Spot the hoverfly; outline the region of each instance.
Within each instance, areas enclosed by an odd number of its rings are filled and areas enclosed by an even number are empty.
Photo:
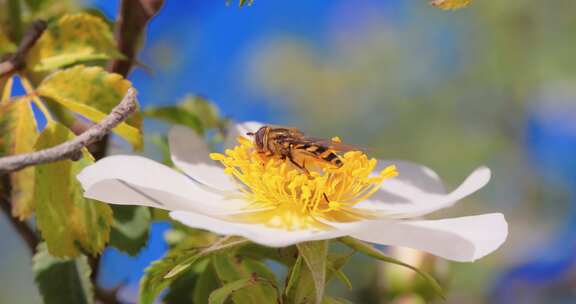
[[[287,159],[295,166],[308,174],[304,161],[300,164],[296,160],[310,158],[314,160],[331,164],[336,167],[340,167],[344,164],[341,159],[336,153],[338,151],[344,151],[359,150],[359,149],[331,140],[319,139],[311,138],[306,136],[299,130],[295,128],[263,126],[255,132],[250,132],[246,135],[253,136],[257,151],[268,156],[277,156],[283,159]]]

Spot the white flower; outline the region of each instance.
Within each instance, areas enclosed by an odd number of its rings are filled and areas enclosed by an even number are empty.
[[[183,172],[177,171],[154,161],[138,156],[123,155],[107,157],[84,169],[78,176],[87,197],[113,204],[141,205],[170,210],[170,217],[188,226],[208,230],[219,234],[242,236],[262,245],[280,247],[307,241],[349,236],[373,243],[414,248],[448,259],[458,261],[473,261],[494,251],[506,240],[508,229],[503,214],[495,213],[437,220],[413,219],[450,206],[486,185],[490,178],[490,170],[484,167],[478,168],[454,191],[447,193],[436,173],[426,167],[405,161],[378,161],[367,158],[362,152],[349,152],[342,156],[344,164],[341,168],[324,168],[312,173],[312,177],[278,159],[264,159],[253,150],[252,142],[245,138],[239,145],[223,154],[212,154],[221,164],[211,159],[209,150],[203,139],[188,128],[177,126],[170,131],[169,138],[172,160]],[[249,131],[256,131],[261,125],[257,123],[245,123],[236,126],[236,135],[244,135]]]

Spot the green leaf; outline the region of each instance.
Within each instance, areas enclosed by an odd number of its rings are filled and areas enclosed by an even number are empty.
[[[326,262],[328,245],[328,241],[324,240],[322,241],[316,241],[297,244],[299,252],[311,273],[315,290],[315,303],[321,303],[324,293],[326,278]]]
[[[51,256],[48,252],[45,244],[40,244],[36,253],[33,258],[33,271],[35,275],[35,280],[41,294],[44,303],[49,304],[87,304],[94,303],[93,287],[90,278],[91,270],[86,257],[81,256],[74,259],[68,258],[59,258]]]
[[[198,281],[193,291],[193,304],[208,304],[208,300],[211,293],[215,290],[220,287],[220,283],[213,265],[211,261],[207,266],[205,270],[201,273],[199,275]]]
[[[347,289],[351,289],[353,288],[352,283],[345,273],[340,270],[333,270],[337,278],[349,288]]]
[[[2,30],[0,27],[0,56],[1,56],[8,53],[12,53],[16,51],[17,47]]]
[[[309,268],[305,263],[296,261],[296,263],[291,267],[289,277],[285,291],[286,298],[288,303],[306,303],[306,304],[314,302],[315,296],[315,288],[313,276]],[[328,254],[326,265],[326,279],[325,283],[326,285],[347,262],[354,252],[348,253]],[[303,258],[298,258],[302,261],[303,261]]]
[[[182,248],[178,248],[171,250],[162,258],[151,263],[146,269],[143,277],[140,282],[139,295],[139,299],[138,303],[145,304],[149,304],[153,303],[160,292],[170,285],[170,284],[175,278],[165,279],[166,274],[178,263],[182,260],[186,258],[189,253]]]
[[[200,274],[195,272],[189,271],[171,282],[169,289],[165,296],[162,299],[163,303],[178,304],[183,304],[196,303],[193,299],[194,292],[197,281]]]
[[[355,250],[347,253],[329,253],[328,255],[326,268],[327,272],[326,284],[334,277],[338,278],[343,284],[350,289],[352,288],[352,284],[349,279],[341,269],[355,253]]]
[[[143,206],[113,205],[112,207],[114,216],[110,236],[110,245],[133,256],[137,254],[147,243],[149,231],[149,226],[151,219],[151,213],[149,208]]]
[[[32,152],[38,135],[34,116],[29,98],[21,98],[0,105],[0,155],[11,155]],[[30,167],[10,174],[12,189],[11,195],[12,205],[12,214],[22,220],[28,218],[32,213],[34,209],[34,201],[33,197],[34,191],[35,167]]]
[[[161,162],[167,166],[171,167],[174,166],[173,161],[172,163],[171,156],[168,141],[168,139],[166,135],[161,135],[157,134],[152,136],[148,137],[153,144],[157,147],[162,157],[162,161]]]
[[[164,235],[164,238],[171,249],[178,246],[183,246],[184,243],[186,247],[195,248],[203,248],[213,244],[222,237],[212,233],[205,230],[191,228],[179,222],[173,221],[172,224],[172,229],[168,230]]]
[[[23,26],[22,13],[22,9],[21,4],[19,0],[5,0],[0,2],[3,6],[0,12],[0,26],[10,38],[14,41],[20,41],[22,38]]]
[[[132,84],[120,75],[113,73],[109,73],[99,67],[87,67],[79,65],[72,68],[56,72],[42,81],[37,90],[40,95],[49,98],[65,107],[71,111],[81,115],[95,122],[102,120],[122,99]],[[120,123],[113,131],[131,143],[136,150],[142,148],[142,137],[141,130],[142,120],[141,113],[136,112],[125,122]]]
[[[158,119],[173,124],[178,124],[187,126],[202,134],[206,129],[221,128],[222,122],[218,108],[211,102],[199,96],[187,96],[174,106],[158,107],[150,107],[143,111],[147,117]]]
[[[26,60],[28,68],[34,71],[48,71],[78,63],[100,60],[105,60],[123,58],[122,54],[117,50],[115,41],[110,27],[101,18],[85,13],[77,13],[63,16],[54,23],[50,24],[47,29],[28,53]]]
[[[216,128],[220,127],[221,121],[221,117],[220,112],[217,106],[212,102],[200,96],[187,96],[179,103],[179,107],[191,113],[196,114],[200,121],[204,129],[209,129]]]
[[[287,266],[294,264],[299,256],[296,246],[283,247],[279,248],[268,247],[260,245],[254,243],[250,243],[238,249],[237,251],[240,256],[246,257],[258,260],[270,259]]]
[[[84,149],[82,159],[75,162],[67,160],[36,166],[34,201],[36,201],[36,218],[38,227],[46,241],[49,252],[55,256],[76,256],[83,252],[94,254],[100,253],[104,248],[109,237],[110,227],[112,220],[112,211],[108,205],[92,200],[83,197],[83,191],[76,177],[81,170],[94,162],[89,153]],[[54,122],[48,124],[38,138],[35,146],[36,150],[48,148],[71,139],[75,136],[62,125]]]
[[[302,268],[302,262],[303,260],[301,255],[298,255],[298,257],[295,262],[293,266],[290,269],[284,292],[288,295],[291,291],[293,287],[294,287],[300,276],[300,275]]]
[[[352,304],[354,303],[350,301],[342,298],[326,297],[325,297],[322,302],[322,304]]]
[[[25,0],[27,8],[26,13],[27,11],[26,18],[28,20],[53,20],[61,16],[66,13],[73,11],[77,11],[81,8],[80,5],[81,5],[78,1],[70,0]]]
[[[145,271],[145,273],[140,282],[139,299],[139,303],[143,304],[152,303],[158,294],[180,275],[191,268],[197,262],[201,259],[211,254],[237,247],[247,243],[247,240],[235,237],[227,237],[218,240],[211,244],[200,244],[193,238],[187,239],[180,245],[170,249],[166,255],[159,260],[153,262]]]
[[[239,237],[226,237],[217,241],[213,244],[208,247],[203,248],[194,254],[188,257],[178,264],[165,275],[165,278],[170,278],[176,276],[183,271],[187,269],[199,259],[208,255],[226,250],[234,249],[235,248],[246,244],[250,241]]]
[[[438,282],[429,274],[415,267],[393,258],[385,255],[381,252],[370,245],[366,243],[351,237],[343,237],[339,239],[339,241],[353,249],[366,255],[377,259],[385,262],[401,266],[408,268],[414,271],[423,278],[442,299],[446,299],[445,298],[442,288]]]
[[[51,1],[41,0],[25,0],[25,2],[27,6],[30,10],[34,12],[40,9],[40,7],[46,3]]]
[[[227,299],[235,292],[253,285],[257,282],[251,278],[244,278],[227,284],[217,289],[210,294],[208,301],[209,304],[224,304]]]
[[[198,133],[202,133],[203,131],[200,120],[195,114],[179,108],[177,107],[151,107],[143,111],[145,116],[165,121],[174,124],[178,124],[190,127]]]
[[[36,13],[42,10],[52,11],[56,11],[52,13],[56,13],[59,11],[63,9],[69,10],[72,8],[67,5],[62,5],[65,4],[70,1],[66,0],[62,1],[63,0],[25,0],[26,5],[29,10],[33,13]],[[57,10],[51,6],[58,6]]]
[[[234,294],[236,294],[242,290],[249,289],[254,286],[258,284],[269,284],[269,281],[260,278],[256,276],[252,276],[254,277],[241,279],[230,283],[226,284],[220,288],[212,292],[209,297],[208,304],[224,304],[227,299]],[[241,303],[274,303],[277,301],[271,298],[266,302],[250,302],[246,301]]]
[[[242,280],[249,280],[251,283],[241,287],[235,286],[240,289],[234,291],[232,295],[233,302],[237,304],[246,303],[276,303],[279,295],[275,286],[275,277],[272,271],[265,265],[261,262],[256,260],[245,258],[239,255],[231,253],[221,253],[213,256],[212,259],[217,276],[224,285],[224,289],[228,284]],[[219,292],[220,296],[214,296],[218,299],[224,300],[221,295],[226,294],[226,289]],[[268,284],[253,284],[257,281],[268,282]],[[212,303],[213,295],[211,295],[208,303]]]

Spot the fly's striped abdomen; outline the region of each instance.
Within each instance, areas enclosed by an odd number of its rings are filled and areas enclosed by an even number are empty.
[[[317,157],[338,167],[341,167],[343,164],[341,160],[336,153],[332,150],[324,146],[312,144],[299,144],[294,147],[297,149],[303,150]]]

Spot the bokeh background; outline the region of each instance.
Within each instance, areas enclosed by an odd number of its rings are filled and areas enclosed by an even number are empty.
[[[538,1],[534,0],[476,1],[468,8],[456,11],[442,11],[427,4],[425,0],[318,0],[272,1],[258,0],[250,7],[225,6],[225,0],[168,1],[150,25],[140,60],[151,69],[137,69],[131,76],[143,106],[174,104],[188,93],[201,94],[216,103],[223,115],[237,121],[254,120],[297,126],[316,136],[339,136],[347,142],[368,147],[377,157],[410,160],[428,165],[444,177],[448,186],[452,188],[477,166],[486,165],[493,169],[493,178],[489,185],[457,206],[433,216],[453,216],[503,211],[510,224],[510,238],[499,251],[475,263],[449,263],[407,253],[389,252],[401,258],[431,268],[447,287],[448,303],[576,303],[576,55],[576,2],[572,0]],[[355,285],[353,291],[336,282],[331,291],[358,303],[421,303],[413,294],[410,274],[382,266],[375,267],[372,260],[355,258],[346,270]],[[33,282],[28,252],[4,218],[0,218],[0,303],[41,303]],[[142,269],[166,250],[163,238],[167,223],[155,223],[148,247],[139,257],[131,258],[114,250],[106,251],[100,278],[104,286],[126,285],[121,291],[124,301],[133,301]],[[81,7],[97,8],[108,18],[114,19],[119,6],[118,0],[80,2]],[[147,134],[163,133],[168,127],[155,122],[146,122]],[[151,157],[161,157],[150,143],[144,153]]]

